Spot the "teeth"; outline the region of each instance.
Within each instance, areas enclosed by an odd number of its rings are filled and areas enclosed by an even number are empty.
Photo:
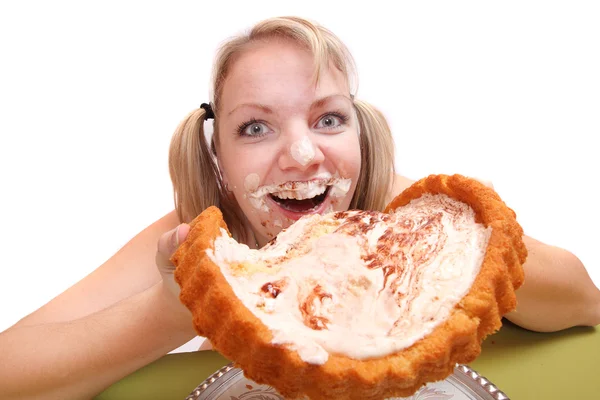
[[[300,200],[309,199],[318,196],[326,192],[327,186],[319,186],[309,185],[302,190],[292,191],[283,191],[271,193],[274,196],[280,199],[293,199]]]

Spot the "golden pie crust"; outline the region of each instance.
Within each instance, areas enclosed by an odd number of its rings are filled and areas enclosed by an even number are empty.
[[[456,363],[471,363],[480,353],[482,339],[500,329],[502,316],[516,308],[515,290],[521,286],[524,279],[523,264],[528,253],[522,240],[523,232],[516,220],[516,215],[501,199],[495,191],[475,180],[459,175],[432,175],[415,183],[394,199],[387,207],[385,213],[405,205],[426,193],[447,195],[471,206],[476,215],[476,220],[492,230],[481,268],[469,291],[454,308],[449,317],[426,336],[409,347],[396,353],[373,359],[359,360],[332,354],[323,365],[310,364],[302,360],[296,352],[284,346],[271,344],[272,333],[236,296],[217,265],[205,253],[220,234],[220,228],[228,229],[217,207],[208,208],[192,222],[189,236],[172,257],[172,262],[176,265],[175,278],[181,288],[180,301],[193,313],[193,324],[198,334],[209,339],[213,347],[243,370],[246,377],[258,383],[272,386],[285,397],[292,399],[307,396],[312,399],[379,399],[410,396],[425,383],[444,379],[452,373]]]

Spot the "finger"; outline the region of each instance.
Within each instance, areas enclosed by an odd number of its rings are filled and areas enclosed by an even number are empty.
[[[183,243],[187,237],[189,233],[191,228],[190,225],[183,223],[185,224],[180,224],[177,230],[176,245],[175,249],[177,249],[181,243]]]
[[[165,233],[159,238],[158,245],[158,252],[161,253],[170,258],[176,250],[180,244],[184,241],[188,234],[190,229],[189,225],[185,224],[180,224],[174,229]]]
[[[184,241],[188,234],[190,229],[190,226],[186,224],[181,224],[174,229],[163,234],[159,239],[157,247],[156,263],[159,269],[172,269],[173,267],[170,259],[180,244]]]

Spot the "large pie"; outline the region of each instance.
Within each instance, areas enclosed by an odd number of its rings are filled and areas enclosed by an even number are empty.
[[[305,216],[283,231],[270,243],[260,250],[251,249],[232,238],[218,208],[210,207],[194,220],[188,237],[171,259],[176,266],[175,277],[181,288],[180,300],[193,313],[193,323],[198,334],[208,338],[215,349],[234,362],[248,378],[258,383],[270,385],[287,398],[336,399],[378,399],[411,395],[425,383],[443,379],[452,373],[455,363],[470,363],[480,354],[482,339],[500,329],[502,315],[516,308],[515,290],[524,282],[523,264],[527,254],[522,238],[523,233],[514,213],[493,190],[475,180],[459,175],[432,175],[417,182],[394,199],[383,212],[353,210]]]

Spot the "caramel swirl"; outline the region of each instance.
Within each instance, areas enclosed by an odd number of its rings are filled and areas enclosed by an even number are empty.
[[[284,278],[273,282],[267,282],[262,286],[260,290],[265,294],[265,297],[273,298],[277,298],[278,296],[288,284],[288,279]]]
[[[332,299],[332,295],[324,290],[321,285],[317,284],[305,298],[301,300],[299,308],[302,314],[304,323],[306,326],[314,330],[327,329],[327,324],[329,323],[329,319],[321,314],[322,314],[325,307],[323,303],[324,299]]]

